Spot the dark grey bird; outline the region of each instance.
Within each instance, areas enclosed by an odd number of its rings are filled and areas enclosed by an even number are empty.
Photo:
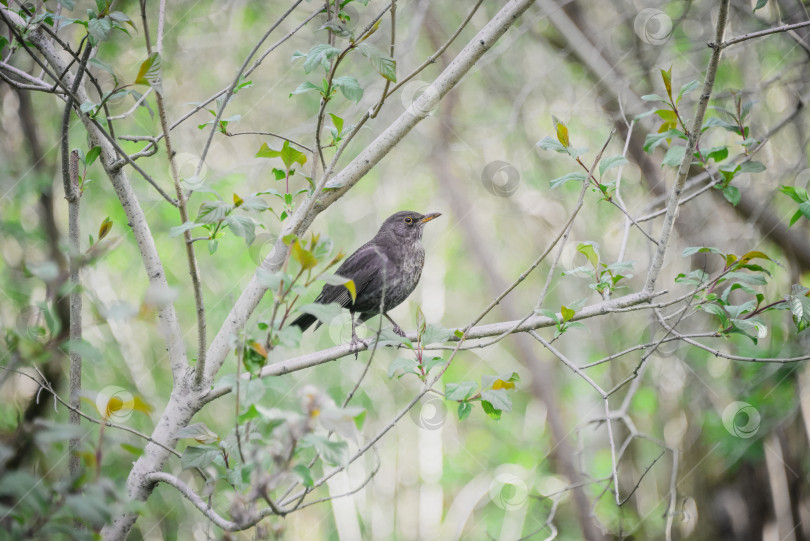
[[[387,313],[405,300],[416,288],[422,272],[425,254],[421,240],[425,224],[441,214],[435,213],[424,215],[411,211],[400,211],[386,219],[373,239],[362,246],[345,260],[335,272],[340,276],[353,280],[356,292],[354,303],[348,290],[344,285],[325,285],[315,301],[322,304],[337,303],[350,310],[352,318],[352,343],[359,341],[355,331],[355,314],[359,314],[361,323],[381,313],[393,324],[395,333],[404,336],[402,329]],[[317,321],[315,316],[304,313],[291,323],[304,331]]]

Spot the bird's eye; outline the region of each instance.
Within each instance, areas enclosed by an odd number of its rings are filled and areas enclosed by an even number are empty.
[[[409,216],[404,219],[404,222],[409,225],[413,223],[413,218]]]

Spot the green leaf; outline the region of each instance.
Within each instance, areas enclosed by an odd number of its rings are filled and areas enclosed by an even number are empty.
[[[358,51],[369,60],[375,70],[384,78],[392,82],[396,83],[396,61],[368,42],[362,42],[357,47]]]
[[[501,410],[496,409],[489,401],[482,400],[481,402],[482,408],[487,415],[491,418],[495,420],[500,420],[501,416]]]
[[[789,227],[792,227],[803,215],[801,211],[797,210],[792,216],[789,223]]]
[[[571,320],[575,314],[575,310],[568,308],[563,305],[562,307],[561,305],[561,313],[563,321],[564,322]]]
[[[629,163],[625,157],[620,155],[616,155],[604,159],[600,161],[599,166],[600,177],[604,175],[605,171],[613,167],[617,167]]]
[[[796,203],[800,203],[808,201],[808,195],[807,191],[803,188],[797,188],[789,186],[780,186],[779,191],[793,199]]]
[[[302,485],[306,487],[310,488],[314,486],[314,481],[311,474],[310,470],[306,466],[302,464],[298,464],[291,469],[292,473],[296,475],[300,480]]]
[[[459,402],[458,409],[458,417],[460,421],[468,417],[472,410],[472,404],[469,402],[463,401]]]
[[[113,223],[108,216],[101,224],[98,233],[98,240],[100,241],[107,236],[113,225]]]
[[[554,126],[558,141],[566,148],[571,146],[570,142],[569,133],[566,125],[555,116],[552,116]]]
[[[800,204],[798,210],[805,218],[810,219],[810,202],[807,202],[807,201]]]
[[[444,343],[449,340],[452,335],[452,330],[431,324],[427,324],[420,337],[423,345]]]
[[[174,237],[178,236],[182,234],[186,231],[194,228],[201,225],[192,221],[188,221],[183,224],[182,225],[170,228],[169,233],[169,237]]]
[[[200,422],[198,423],[194,423],[184,427],[175,434],[178,439],[192,439],[201,444],[211,444],[220,441],[219,436],[210,429],[205,423]]]
[[[223,224],[229,227],[232,233],[244,239],[247,246],[251,245],[255,239],[255,222],[250,217],[242,215],[232,214],[225,218]]]
[[[810,326],[810,299],[806,295],[806,291],[802,291],[803,288],[794,286],[795,293],[789,296],[789,305],[793,316],[794,322],[797,328],[797,332],[801,332]]]
[[[321,88],[312,83],[308,81],[304,81],[306,82],[301,83],[297,88],[290,93],[290,97],[294,95],[302,94],[313,90],[319,92],[321,91]]]
[[[710,149],[706,152],[706,160],[712,159],[716,162],[720,162],[724,160],[728,157],[729,152],[727,146],[723,146]]]
[[[734,206],[740,203],[741,198],[741,194],[738,188],[734,186],[726,186],[723,190],[723,194],[726,199]]]
[[[506,389],[499,389],[495,390],[490,389],[482,391],[481,396],[482,400],[489,402],[494,408],[503,411],[510,412],[512,408],[512,401]]]
[[[671,100],[672,97],[672,91],[671,78],[672,66],[667,70],[659,69],[668,95]]]
[[[459,401],[464,401],[471,397],[475,392],[477,385],[474,381],[464,381],[457,383],[447,383],[445,386],[445,396],[446,400]]]
[[[101,18],[91,18],[88,22],[87,29],[88,27],[88,33],[99,42],[107,40],[110,34],[112,27],[110,19],[106,16]]]
[[[737,125],[728,122],[718,117],[710,117],[705,120],[701,128],[701,133],[712,127],[721,127],[727,131],[735,133],[739,133],[739,129]],[[726,111],[726,114],[730,115],[732,114]]]
[[[212,446],[206,446],[202,447],[194,446],[190,446],[185,449],[181,458],[181,469],[201,468],[205,468],[215,460],[220,454],[218,447]]]
[[[305,446],[313,446],[327,464],[332,466],[345,465],[349,456],[348,444],[344,441],[332,441],[319,434],[310,433],[303,437],[301,441]]]
[[[268,158],[279,157],[282,153],[269,147],[267,143],[263,143],[259,150],[255,156],[259,158]],[[281,179],[285,178],[287,174],[282,171],[282,175]]]
[[[680,101],[682,97],[696,89],[700,86],[699,81],[693,80],[683,85],[679,91],[676,103]]]
[[[397,357],[390,363],[388,371],[388,377],[393,378],[397,371],[401,371],[400,377],[408,373],[419,374],[417,361],[413,358]]]
[[[135,25],[129,17],[124,13],[120,11],[113,11],[109,13],[109,17],[114,21],[121,23],[129,24],[133,29],[136,29]]]
[[[675,129],[671,129],[661,133],[647,134],[643,148],[645,152],[651,153],[654,149],[668,140],[673,138],[677,138],[686,140],[687,138],[682,131]]]
[[[86,154],[84,162],[86,167],[88,167],[93,164],[95,160],[99,157],[101,150],[101,146],[94,146]]]
[[[730,326],[730,321],[723,307],[716,304],[707,304],[699,306],[699,308],[706,312],[714,315],[720,319],[723,328]]]
[[[684,248],[683,253],[680,254],[684,257],[688,257],[691,255],[699,253],[708,253],[724,255],[726,254],[719,248],[715,248],[712,246],[691,246],[688,248]]]
[[[342,76],[333,80],[333,86],[340,89],[345,98],[353,101],[358,102],[362,99],[364,91],[355,78],[348,76]]]
[[[588,179],[584,173],[577,172],[573,172],[552,180],[550,182],[550,187],[553,189],[563,185],[567,182],[571,180],[575,180],[584,182]]]
[[[317,44],[311,48],[307,55],[303,65],[305,73],[309,73],[320,65],[326,72],[329,68],[329,60],[335,56],[341,51],[330,44],[322,43],[324,44]]]
[[[294,260],[300,264],[303,270],[307,270],[313,268],[317,265],[318,261],[310,250],[303,247],[300,241],[297,239],[292,243],[291,250],[291,254]]]
[[[425,372],[428,373],[434,368],[446,364],[447,360],[441,357],[433,357],[425,362],[423,367]]]
[[[216,200],[214,201],[206,201],[201,204],[196,221],[199,223],[206,224],[217,223],[225,218],[233,209],[233,205],[222,201]]]
[[[566,153],[566,147],[561,144],[556,140],[551,137],[546,136],[535,145],[544,150],[550,150],[561,153]]]
[[[756,12],[757,10],[762,8],[767,4],[768,0],[757,0],[757,2],[754,8],[753,7],[753,12]]]
[[[740,164],[740,172],[749,173],[756,173],[761,172],[766,170],[765,165],[760,162],[756,161],[750,161]]]
[[[328,113],[332,120],[333,124],[339,133],[343,133],[344,119],[332,113]]]
[[[158,52],[153,52],[141,65],[138,74],[133,84],[141,84],[150,86],[155,89],[155,91],[162,95],[163,91],[161,83],[161,58]]]
[[[666,165],[668,166],[677,167],[680,165],[684,158],[686,147],[678,145],[673,145],[668,149],[662,162],[662,166]]]
[[[207,244],[207,247],[210,255],[211,255],[215,254],[218,248],[218,243],[219,241],[215,239],[210,239]]]
[[[600,257],[598,251],[598,249],[594,243],[580,243],[577,247],[577,251],[585,256],[594,268],[598,270],[598,268]]]
[[[645,95],[641,96],[641,99],[645,101],[656,101],[667,102],[666,98],[660,96],[656,94],[647,94],[649,95]]]
[[[291,169],[294,164],[297,163],[303,166],[307,160],[306,156],[301,152],[297,150],[290,145],[290,142],[285,140],[281,149],[280,156],[285,165],[288,170]]]

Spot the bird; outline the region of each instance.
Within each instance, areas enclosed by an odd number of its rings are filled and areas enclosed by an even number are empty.
[[[356,294],[354,301],[345,285],[325,285],[314,302],[323,304],[336,303],[350,310],[352,322],[352,344],[360,342],[355,330],[355,314],[359,314],[359,321],[363,322],[382,313],[393,325],[393,331],[400,336],[406,336],[399,326],[387,313],[403,302],[415,289],[420,279],[424,263],[425,253],[421,240],[425,224],[442,215],[435,212],[424,215],[413,211],[398,211],[385,220],[376,235],[347,258],[336,270],[336,274],[354,282]],[[290,323],[305,331],[318,320],[314,315],[304,313]]]

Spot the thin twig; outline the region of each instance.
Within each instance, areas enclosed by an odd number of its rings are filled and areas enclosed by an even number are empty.
[[[226,92],[209,131],[207,139],[200,155],[195,175],[199,175],[210,147],[213,137],[216,132],[225,109],[251,59],[256,53],[261,45],[270,35],[298,6],[304,0],[296,0],[281,17],[276,20],[256,44],[247,56]],[[164,127],[164,136],[168,135],[168,129]]]
[[[723,49],[735,44],[748,40],[773,34],[783,32],[793,31],[799,28],[810,26],[810,21],[804,21],[799,23],[789,24],[774,28],[754,32],[729,39],[725,41],[717,40],[715,43],[719,49]]]

